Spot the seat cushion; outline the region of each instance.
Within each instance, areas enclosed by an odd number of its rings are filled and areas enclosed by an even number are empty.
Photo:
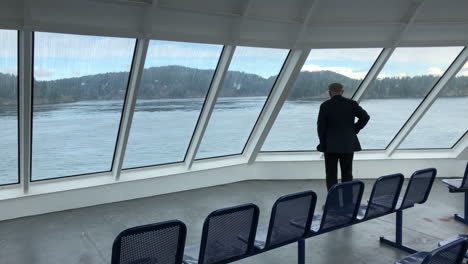
[[[405,258],[399,261],[395,262],[397,264],[419,264],[423,262],[424,258],[430,254],[429,252],[418,252]]]
[[[322,215],[314,215],[313,218],[311,227],[311,231],[314,232],[318,232],[320,228],[322,220]]]
[[[462,179],[445,179],[443,180],[442,181],[442,182],[450,186],[450,187],[457,188],[461,188],[462,183]]]
[[[268,226],[262,226],[257,229],[257,230],[254,244],[255,248],[260,249],[260,250],[264,248],[266,243],[267,236],[268,230]]]
[[[365,216],[368,206],[366,205],[361,205],[359,208],[357,218],[358,220],[362,220]]]
[[[147,257],[149,258],[144,258],[136,260],[130,262],[129,264],[158,264],[158,262],[156,258],[151,258]]]
[[[184,250],[183,263],[190,264],[194,264],[198,263],[199,252],[200,250],[200,245],[195,245],[187,247]]]

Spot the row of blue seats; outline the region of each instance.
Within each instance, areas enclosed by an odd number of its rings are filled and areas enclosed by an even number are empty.
[[[436,175],[436,169],[431,168],[417,171],[411,176],[404,195],[400,199],[400,194],[403,184],[404,178],[402,174],[396,174],[383,176],[376,180],[367,203],[361,204],[364,187],[363,182],[356,180],[335,185],[328,193],[322,214],[315,214],[317,195],[312,191],[306,191],[281,197],[273,204],[269,225],[258,227],[259,209],[256,205],[251,203],[217,210],[208,215],[204,222],[200,244],[185,248],[185,242],[187,229],[183,222],[176,220],[136,227],[128,229],[119,234],[114,242],[112,252],[112,264],[147,264],[151,263],[166,264],[193,263],[208,264],[229,263],[292,243],[298,242],[298,263],[305,263],[305,239],[389,214],[397,213],[396,234],[396,242],[381,238],[382,242],[394,246],[412,253],[416,251],[402,245],[402,211],[415,205],[423,203],[427,200]]]
[[[401,260],[396,262],[396,264],[429,264],[433,263],[454,264],[461,264],[464,258],[468,258],[467,252],[468,240],[468,235],[464,234],[449,238],[439,243],[440,248],[436,249],[431,252],[417,252]],[[448,185],[450,193],[465,193],[465,218],[455,214],[454,219],[464,224],[468,224],[467,218],[468,210],[468,164],[467,162],[463,178],[457,179],[444,179],[442,182]]]

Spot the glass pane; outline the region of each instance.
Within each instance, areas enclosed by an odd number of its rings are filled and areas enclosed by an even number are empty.
[[[34,33],[33,135],[32,148],[32,180],[48,179],[58,177],[106,171],[111,169],[113,158],[129,76],[135,44],[135,40],[131,39],[47,33]]]
[[[2,155],[0,159],[0,185],[6,184],[19,183],[18,164],[18,103],[17,94],[18,86],[17,82],[18,78],[18,32],[11,30],[0,30],[0,129],[0,148]]]
[[[289,51],[279,49],[244,47],[237,47],[228,70],[227,75],[221,88],[220,95],[217,101],[207,128],[196,157],[197,159],[242,153],[246,143],[280,71]]]
[[[382,49],[322,49],[320,50],[312,50],[302,69],[269,134],[262,148],[262,151],[296,151],[315,150],[318,143],[318,139],[316,125],[320,104],[324,101],[329,98],[328,91],[328,85],[335,82],[341,82],[344,86],[344,97],[351,97],[354,93],[370,69],[380,53]]]
[[[394,137],[412,114],[420,103],[460,52],[463,47],[425,47],[423,48],[397,48],[392,55],[377,78],[368,88],[363,96],[361,106],[370,114],[370,120],[366,127],[359,134],[360,141],[363,149],[385,149]]]
[[[138,94],[138,98],[125,157],[124,168],[147,166],[151,165],[183,161],[193,133],[222,50],[222,46],[201,44],[160,41],[151,41],[149,47],[141,84]]]
[[[464,134],[468,129],[468,63],[466,63],[462,70],[449,82],[431,107],[410,133],[400,147],[402,149],[442,148],[451,148]]]

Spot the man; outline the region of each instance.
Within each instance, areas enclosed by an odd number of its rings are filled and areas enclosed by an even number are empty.
[[[329,91],[330,99],[321,104],[317,124],[317,129],[320,143],[317,147],[317,151],[324,152],[326,172],[326,181],[328,190],[337,183],[337,164],[339,160],[341,170],[342,180],[344,182],[353,180],[352,169],[353,156],[355,151],[360,151],[361,147],[357,135],[361,129],[365,127],[370,118],[366,111],[358,105],[356,101],[343,97],[343,86],[339,83],[333,83],[329,85]],[[355,117],[359,119],[355,124]]]

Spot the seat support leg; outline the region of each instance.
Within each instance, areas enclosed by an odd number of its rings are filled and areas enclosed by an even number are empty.
[[[411,254],[416,253],[417,251],[413,249],[403,245],[402,240],[402,234],[403,228],[402,230],[403,224],[403,211],[399,209],[396,213],[396,228],[395,241],[392,241],[387,239],[383,237],[380,237],[380,242],[389,246],[402,250]]]
[[[300,239],[298,242],[298,264],[305,264],[305,241],[304,239]]]
[[[465,192],[464,195],[465,195],[464,206],[464,217],[462,217],[457,214],[454,215],[455,220],[462,223],[466,225],[468,225],[468,192]]]

